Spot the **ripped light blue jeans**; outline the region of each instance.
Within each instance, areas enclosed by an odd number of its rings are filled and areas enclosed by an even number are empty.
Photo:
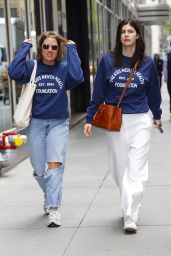
[[[45,207],[57,207],[61,206],[62,192],[63,175],[65,164],[67,144],[68,139],[69,127],[69,119],[42,119],[32,118],[32,119],[27,130],[28,138],[28,143],[30,160],[34,170],[33,176],[37,181],[44,193],[45,201]],[[48,163],[60,163],[60,166],[55,168],[48,168]]]

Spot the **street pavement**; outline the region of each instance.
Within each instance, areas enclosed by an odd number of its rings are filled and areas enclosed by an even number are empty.
[[[86,139],[83,135],[83,122],[81,122],[70,130],[67,161],[64,178],[62,217],[62,227],[51,229],[46,227],[47,219],[43,212],[43,196],[40,190],[32,176],[32,169],[28,158],[8,172],[4,173],[0,180],[0,256],[125,256],[129,255],[142,256],[171,256],[171,149],[171,122],[169,114],[169,104],[167,92],[165,83],[162,90],[163,101],[163,125],[164,133],[160,134],[155,128],[153,131],[152,143],[149,164],[149,181],[146,188],[140,213],[140,217],[137,234],[129,235],[124,234],[123,229],[123,222],[118,188],[115,185],[111,175],[108,171],[107,156],[107,152],[104,132],[94,128],[92,138]]]

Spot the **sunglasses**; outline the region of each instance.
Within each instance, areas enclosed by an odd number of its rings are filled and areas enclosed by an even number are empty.
[[[55,51],[58,49],[58,45],[54,45],[44,44],[42,46],[43,49],[47,50],[51,47],[52,50]]]

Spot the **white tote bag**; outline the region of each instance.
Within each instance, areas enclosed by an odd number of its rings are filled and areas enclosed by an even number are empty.
[[[30,80],[28,83],[23,85],[22,88],[21,94],[13,117],[14,121],[14,125],[17,129],[21,129],[26,128],[29,124],[31,118],[32,106],[32,101],[35,90],[36,89],[35,78],[37,67],[37,61],[34,61],[34,66]]]

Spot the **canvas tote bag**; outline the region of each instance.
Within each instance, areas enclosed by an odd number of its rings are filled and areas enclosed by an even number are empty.
[[[35,78],[37,67],[37,62],[38,61],[34,60],[34,67],[31,76],[30,81],[22,86],[22,89],[18,104],[14,113],[13,120],[14,118],[14,126],[18,129],[22,129],[26,128],[29,124],[31,118],[32,106],[32,101],[35,90],[36,89]]]

